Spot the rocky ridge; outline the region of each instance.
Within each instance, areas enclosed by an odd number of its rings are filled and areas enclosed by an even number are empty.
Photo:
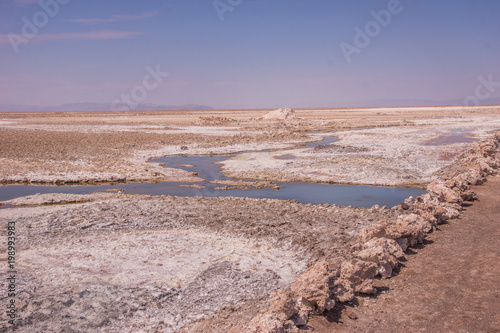
[[[368,295],[376,293],[374,286],[374,278],[391,278],[393,268],[398,267],[405,256],[405,251],[422,243],[426,235],[434,231],[437,225],[444,223],[448,220],[458,218],[464,207],[477,198],[476,194],[470,190],[470,185],[479,185],[485,182],[487,176],[497,174],[500,167],[500,157],[498,153],[500,145],[500,132],[478,143],[460,155],[459,162],[466,167],[460,173],[454,172],[430,183],[427,188],[428,193],[416,198],[409,197],[400,206],[401,215],[395,220],[381,220],[359,233],[359,240],[351,249],[352,258],[341,262],[319,261],[299,276],[289,288],[274,293],[269,308],[257,316],[245,327],[236,327],[229,332],[234,333],[242,331],[260,333],[267,332],[271,333],[296,332],[307,328],[308,321],[311,316],[321,314],[334,308],[335,304],[353,301],[358,296]]]

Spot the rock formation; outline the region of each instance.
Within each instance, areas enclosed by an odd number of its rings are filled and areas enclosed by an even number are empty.
[[[400,205],[401,215],[394,220],[381,220],[359,233],[359,242],[352,247],[352,259],[347,260],[336,266],[326,262],[318,262],[300,275],[290,287],[275,294],[269,309],[252,320],[244,331],[264,333],[299,332],[299,327],[306,325],[310,316],[332,309],[336,302],[350,302],[358,295],[376,293],[373,283],[375,277],[390,278],[394,269],[404,260],[407,249],[422,243],[426,234],[432,232],[437,224],[459,217],[464,202],[477,199],[476,194],[470,189],[470,185],[479,185],[486,181],[486,177],[497,173],[500,166],[500,158],[497,153],[500,146],[500,132],[490,138],[482,141],[464,153],[460,162],[467,167],[461,173],[435,180],[427,186],[428,193],[416,198],[409,198]],[[287,119],[289,112],[281,109],[265,115],[265,119]]]
[[[294,110],[290,108],[280,108],[280,109],[273,111],[270,112],[263,116],[263,119],[270,120],[288,120],[296,118],[297,116]]]

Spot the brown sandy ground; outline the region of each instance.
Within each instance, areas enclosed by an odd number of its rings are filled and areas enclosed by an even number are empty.
[[[439,231],[429,235],[426,244],[411,255],[398,275],[388,280],[379,281],[378,289],[380,293],[375,298],[360,298],[359,305],[348,306],[343,310],[340,318],[332,314],[325,317],[316,317],[309,323],[316,333],[332,332],[500,332],[500,176],[489,178],[485,185],[472,188],[478,193],[480,199],[467,209],[460,218],[439,227]]]
[[[285,140],[308,140],[299,129],[292,131],[272,127],[268,125],[256,130],[242,130],[238,127],[222,127],[211,123],[207,126],[200,126],[199,117],[187,112],[180,121],[175,114],[167,112],[153,115],[91,113],[83,114],[14,114],[0,114],[0,183],[29,182],[52,183],[120,181],[153,181],[172,180],[198,181],[191,173],[177,169],[170,169],[148,162],[149,158],[160,157],[170,154],[191,153],[194,147],[208,154],[215,148],[235,145],[256,144],[263,142],[282,142],[278,147],[290,146]],[[245,148],[236,148],[230,151],[238,151]],[[255,150],[265,147],[254,146]],[[278,133],[286,131],[286,136]]]

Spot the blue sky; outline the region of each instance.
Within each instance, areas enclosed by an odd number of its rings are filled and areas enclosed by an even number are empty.
[[[48,14],[37,0],[1,0],[0,7],[0,104],[51,106],[69,103],[111,103],[144,83],[148,67],[170,73],[153,89],[149,89],[141,102],[164,105],[201,104],[217,108],[329,107],[355,106],[413,100],[422,101],[463,101],[469,96],[475,96],[481,77],[496,83],[483,88],[477,101],[485,105],[500,98],[500,61],[500,1],[496,0],[363,0],[216,0],[228,10],[218,14],[213,0],[147,0],[141,1],[41,0],[53,12]],[[369,25],[369,43],[350,55],[350,64],[339,46],[344,43],[355,47],[356,26],[365,34]],[[390,22],[383,26],[375,21],[372,11],[390,13]],[[36,27],[36,33],[31,33],[26,22]],[[392,14],[388,8],[396,8]]]

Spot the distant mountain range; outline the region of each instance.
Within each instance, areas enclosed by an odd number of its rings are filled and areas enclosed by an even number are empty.
[[[70,104],[65,104],[57,106],[46,107],[22,105],[16,105],[0,104],[0,112],[43,112],[76,111],[113,111],[112,105],[104,103],[72,103]],[[190,104],[177,106],[173,106],[150,104],[139,104],[131,111],[145,111],[168,110],[214,110],[211,107],[202,105]]]
[[[340,103],[336,106],[333,102],[331,106],[321,106],[321,108],[342,108],[346,107],[353,108],[378,107],[402,107],[425,106],[458,106],[463,105],[463,100],[456,99],[444,100],[402,99],[378,99],[374,100],[360,100],[355,102],[345,103]],[[41,112],[80,111],[113,111],[112,105],[105,103],[72,103],[56,106],[46,107],[22,105],[16,105],[0,104],[0,112]],[[214,110],[214,108],[205,105],[189,104],[175,106],[167,105],[145,104],[138,104],[132,111],[142,111],[197,110]],[[493,97],[480,102],[483,105],[500,105],[500,98]],[[308,106],[304,105],[296,108],[309,108],[318,106]],[[252,108],[249,105],[248,109]]]

